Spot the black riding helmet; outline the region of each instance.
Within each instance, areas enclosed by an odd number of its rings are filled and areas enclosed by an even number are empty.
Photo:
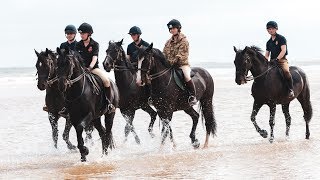
[[[76,34],[77,32],[76,27],[73,25],[68,25],[66,26],[64,32],[65,30],[65,34]]]
[[[83,23],[79,26],[78,31],[80,33],[89,33],[91,35],[93,33],[93,29],[91,25],[87,23]]]
[[[141,35],[142,33],[141,29],[139,27],[135,26],[134,26],[132,27],[131,27],[128,34],[132,35],[133,34],[137,34]]]
[[[267,30],[269,28],[273,28],[278,29],[278,26],[276,22],[274,21],[269,21],[266,25]]]
[[[178,20],[174,19],[173,19],[170,21],[169,22],[167,25],[168,29],[170,30],[172,28],[176,28],[181,29],[181,24]]]

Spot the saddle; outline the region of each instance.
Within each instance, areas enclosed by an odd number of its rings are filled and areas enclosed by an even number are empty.
[[[185,89],[186,91],[186,86],[184,78],[184,75],[182,69],[178,68],[173,68],[173,75],[175,83],[177,84],[180,89],[184,91]],[[195,76],[196,73],[192,70],[191,71],[191,78]]]

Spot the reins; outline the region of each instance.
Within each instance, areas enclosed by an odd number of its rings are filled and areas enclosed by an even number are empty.
[[[277,65],[275,65],[273,66],[268,68],[268,69],[257,76],[249,75],[251,76],[247,76],[246,75],[245,80],[248,81],[254,80],[262,76],[268,72],[275,67],[277,67]]]

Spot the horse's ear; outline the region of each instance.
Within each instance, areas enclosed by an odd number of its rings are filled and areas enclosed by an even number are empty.
[[[60,56],[61,54],[61,50],[58,46],[56,49],[56,51]]]
[[[46,48],[46,52],[45,50],[46,55],[47,57],[50,52],[48,48]]]
[[[123,38],[122,40],[117,42],[117,44],[116,42],[117,46],[121,46],[123,42]]]
[[[146,52],[150,52],[148,51],[152,50],[153,46],[153,43],[152,43],[147,47]]]
[[[37,57],[39,57],[39,53],[34,49],[35,53],[36,53]]]
[[[237,50],[235,46],[233,46],[235,52],[237,53],[238,50]]]
[[[246,47],[246,52],[251,55],[255,55],[256,53],[254,50],[249,47]]]
[[[109,46],[111,43],[111,41],[109,41]]]

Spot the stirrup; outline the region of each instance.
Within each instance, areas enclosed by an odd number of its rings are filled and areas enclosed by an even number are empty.
[[[194,96],[189,96],[188,101],[189,105],[192,106],[196,105],[197,101],[196,97]]]
[[[110,103],[111,104],[108,104],[107,108],[107,112],[108,114],[112,113],[116,111],[116,109],[114,105]]]
[[[149,96],[147,101],[149,105],[152,105],[153,103],[153,101],[151,97],[150,98]]]
[[[293,98],[295,95],[294,96],[294,91],[293,90],[289,90],[288,96],[289,98]]]

